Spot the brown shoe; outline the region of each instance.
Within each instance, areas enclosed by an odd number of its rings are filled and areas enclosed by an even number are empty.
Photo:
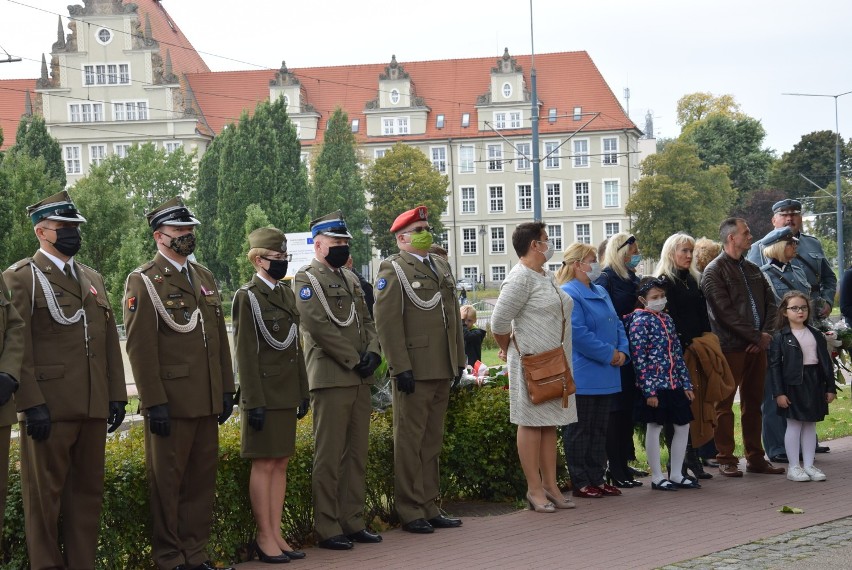
[[[736,464],[719,464],[719,471],[722,476],[729,477],[742,477],[743,473]]]
[[[781,467],[774,467],[771,463],[767,462],[751,464],[747,465],[746,471],[750,473],[773,474],[781,474],[785,473],[785,468]]]

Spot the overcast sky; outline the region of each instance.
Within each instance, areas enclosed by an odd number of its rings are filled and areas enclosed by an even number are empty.
[[[790,150],[802,135],[816,130],[835,130],[834,99],[782,96],[786,92],[836,94],[852,90],[852,42],[849,38],[852,4],[849,0],[722,0],[699,2],[691,0],[585,0],[533,0],[535,53],[586,50],[624,107],[624,87],[630,87],[629,111],[632,119],[643,129],[645,113],[652,110],[656,137],[677,137],[676,102],[684,94],[700,91],[734,95],[746,113],[762,121],[767,133],[766,145],[780,153]],[[277,68],[284,59],[290,68],[388,62],[393,53],[403,65],[406,61],[499,56],[507,46],[512,54],[530,54],[530,6],[528,1],[490,0],[432,0],[423,3],[406,0],[325,0],[302,2],[287,0],[162,0],[163,5],[213,70]],[[69,0],[0,0],[0,47],[24,61],[0,64],[0,78],[36,78],[39,74],[41,53],[48,53],[55,40],[57,13],[67,17]],[[839,98],[840,132],[847,137],[852,133],[852,96]]]

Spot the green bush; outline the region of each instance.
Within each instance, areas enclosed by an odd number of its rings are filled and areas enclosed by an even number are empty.
[[[508,391],[488,387],[452,391],[445,428],[445,443],[441,459],[442,499],[506,500],[521,497],[526,488],[515,448],[515,427],[508,422]],[[152,569],[150,540],[151,526],[145,463],[143,424],[138,423],[123,432],[107,437],[105,491],[98,551],[98,568]],[[247,545],[254,539],[255,527],[248,494],[250,461],[240,458],[239,419],[234,415],[219,431],[219,458],[214,518],[208,551],[215,562],[234,563],[245,559]],[[392,408],[373,412],[367,465],[365,517],[369,525],[379,531],[399,523],[393,503],[393,429]],[[313,448],[311,414],[297,424],[296,451],[288,466],[287,495],[282,527],[295,548],[312,542],[313,513],[311,483]],[[18,570],[28,567],[21,495],[19,445],[13,440],[10,455],[10,474],[0,569]]]

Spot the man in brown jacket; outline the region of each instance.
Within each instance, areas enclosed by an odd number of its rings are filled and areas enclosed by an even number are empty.
[[[462,520],[443,515],[436,503],[440,485],[439,461],[443,440],[444,422],[451,384],[462,372],[466,363],[458,301],[455,295],[455,281],[446,260],[428,253],[432,238],[425,206],[419,206],[398,216],[392,226],[400,252],[382,261],[377,275],[375,313],[380,342],[393,377],[394,465],[395,504],[405,531],[423,534],[434,532],[434,528],[451,528],[461,526]]]
[[[11,425],[16,422],[15,405],[12,399],[13,394],[18,388],[24,348],[24,322],[10,301],[10,293],[1,275],[0,278],[0,538],[2,534],[8,481],[8,462],[10,446]]]
[[[743,439],[745,447],[748,473],[784,474],[784,468],[775,467],[766,460],[761,441],[761,407],[767,363],[767,355],[777,311],[771,287],[758,267],[744,257],[752,243],[752,236],[746,221],[740,218],[728,218],[720,225],[720,239],[723,245],[723,252],[706,266],[700,286],[707,300],[712,332],[717,335],[740,394]],[[727,477],[742,477],[742,472],[738,467],[738,459],[734,454],[734,419],[732,408],[736,390],[729,396],[716,404],[717,422],[714,439],[717,448],[720,474]]]
[[[26,537],[31,568],[94,568],[103,493],[105,454],[105,422],[113,432],[123,421],[127,399],[123,365],[115,319],[101,275],[73,258],[81,246],[80,224],[86,221],[74,205],[65,190],[27,208],[40,247],[33,257],[19,261],[3,273],[15,308],[24,321],[26,334],[19,389],[15,398],[21,424],[21,465]],[[60,512],[62,541],[65,548],[60,547]]]
[[[153,522],[152,555],[159,570],[206,570],[214,568],[206,552],[212,521],[216,478],[218,447],[217,423],[224,423],[231,414],[235,389],[230,352],[221,300],[212,274],[205,267],[188,260],[195,247],[194,227],[200,223],[176,197],[146,214],[158,251],[154,259],[138,268],[127,277],[124,302],[124,316],[127,335],[126,347],[145,416],[146,462]]]

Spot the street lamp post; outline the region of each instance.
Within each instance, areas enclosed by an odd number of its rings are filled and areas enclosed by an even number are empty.
[[[371,226],[369,220],[366,220],[363,227],[361,229],[361,233],[366,236],[367,240],[368,250],[367,275],[366,277],[367,281],[371,281],[372,269],[372,257],[371,236],[373,232],[373,228]]]
[[[837,257],[838,269],[842,272],[845,266],[844,236],[843,225],[843,210],[842,195],[841,172],[841,138],[839,128],[838,99],[843,96],[850,94],[852,91],[842,93],[833,95],[829,94],[785,93],[782,95],[812,97],[829,97],[834,99],[835,107],[836,138],[835,159],[836,205],[836,220],[837,248],[838,252]]]
[[[482,269],[482,281],[483,291],[485,288],[485,283],[486,267],[485,263],[486,245],[486,240],[487,230],[485,224],[480,225],[479,234],[482,238],[482,262],[483,260]]]

